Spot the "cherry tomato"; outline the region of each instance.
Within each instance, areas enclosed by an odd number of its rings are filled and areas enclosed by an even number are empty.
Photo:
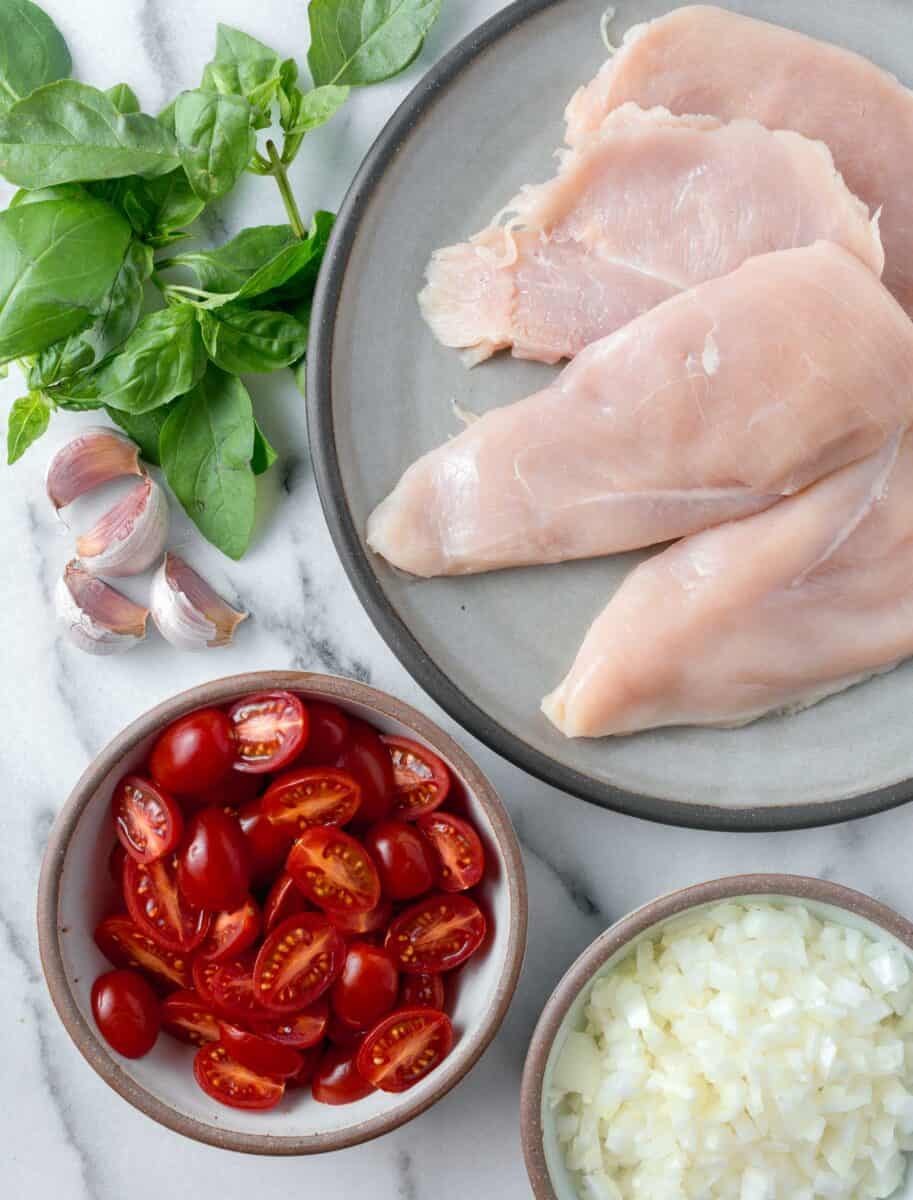
[[[182,990],[171,994],[163,1001],[161,1012],[163,1030],[180,1041],[199,1046],[219,1039],[219,1028],[217,1019],[211,1007],[194,990]]]
[[[355,1048],[329,1046],[321,1058],[312,1079],[312,1096],[318,1102],[333,1105],[342,1105],[362,1099],[375,1090],[358,1072],[355,1065]]]
[[[284,1016],[275,1015],[271,1018],[266,1020],[257,1019],[252,1025],[253,1031],[272,1042],[298,1050],[306,1049],[320,1042],[325,1034],[329,1017],[329,1009],[326,997],[322,997],[300,1012]]]
[[[442,977],[438,974],[425,974],[406,975],[403,978],[399,998],[399,1006],[407,1008],[424,1007],[443,1010],[445,1001],[445,991]]]
[[[300,1053],[302,1063],[297,1074],[286,1080],[286,1086],[291,1088],[296,1087],[303,1087],[310,1083],[315,1070],[324,1052],[323,1044],[316,1044]]]
[[[333,1046],[355,1049],[359,1046],[364,1035],[364,1031],[351,1026],[341,1020],[335,1013],[331,1013],[326,1030],[326,1037]]]
[[[438,893],[426,897],[397,916],[390,926],[385,941],[385,947],[400,970],[409,973],[437,973],[454,969],[468,959],[482,943],[486,930],[486,921],[478,906],[466,895]]]
[[[190,821],[184,842],[179,853],[179,887],[185,898],[199,908],[212,911],[237,909],[244,903],[250,886],[251,864],[247,841],[235,816],[217,808],[200,810]]]
[[[232,770],[215,786],[181,798],[186,812],[208,807],[217,807],[235,810],[242,809],[249,804],[256,802],[264,785],[264,781],[261,777]]]
[[[273,1108],[280,1102],[284,1094],[285,1086],[283,1082],[256,1073],[230,1058],[221,1042],[206,1045],[197,1052],[194,1061],[194,1076],[198,1084],[207,1095],[226,1106],[241,1109],[265,1110]]]
[[[290,875],[284,873],[277,878],[270,891],[264,904],[263,924],[264,932],[268,934],[278,925],[297,913],[307,911],[310,907],[297,885]]]
[[[213,707],[195,711],[179,719],[166,728],[153,747],[148,764],[153,777],[163,788],[180,795],[194,793],[214,787],[229,774],[234,758],[234,749],[231,724],[223,712]]]
[[[390,900],[382,898],[374,908],[363,912],[356,912],[334,913],[328,914],[332,924],[346,937],[363,936],[386,930],[391,920],[393,908]]]
[[[122,969],[105,973],[95,980],[91,993],[92,1012],[100,1032],[111,1047],[123,1057],[134,1059],[144,1056],[153,1046],[157,1038],[161,1023],[158,999],[146,979],[135,971]]]
[[[120,782],[115,790],[112,802],[112,809],[117,837],[127,853],[137,862],[145,864],[160,858],[174,850],[180,841],[183,829],[183,820],[180,808],[173,798],[153,783],[137,775],[129,775]]]
[[[208,935],[199,948],[198,957],[207,960],[218,961],[237,956],[252,946],[259,936],[262,926],[260,910],[253,898],[248,896],[243,905],[233,911],[217,913],[213,916]]]
[[[433,848],[439,861],[439,885],[442,890],[454,892],[466,890],[476,885],[483,877],[485,860],[481,841],[476,831],[469,823],[453,814],[442,811],[419,818],[417,824],[419,830]]]
[[[175,855],[142,866],[128,857],[124,871],[124,896],[128,911],[136,924],[165,949],[186,953],[196,949],[209,932],[210,914],[195,906],[179,890],[177,880],[178,871]]]
[[[294,1013],[308,1006],[330,987],[341,971],[345,956],[345,943],[323,914],[301,913],[289,918],[274,929],[264,942],[257,955],[254,970],[254,982],[258,1000],[265,1007],[275,1012]]]
[[[238,815],[240,826],[247,840],[251,862],[253,883],[265,884],[272,881],[284,865],[293,841],[293,833],[273,824],[263,812],[263,798],[257,798],[242,807]],[[257,778],[253,776],[236,775],[241,779]]]
[[[380,1090],[397,1093],[407,1090],[435,1069],[451,1050],[453,1043],[453,1031],[450,1021],[444,1013],[426,1008],[400,1009],[385,1018],[368,1033],[357,1054],[356,1064],[358,1072]]]
[[[292,847],[287,863],[287,870],[305,896],[323,909],[334,912],[367,911],[378,905],[381,893],[380,879],[376,867],[364,847],[354,838],[339,829],[331,827],[314,827],[305,831]]]
[[[405,738],[382,735],[381,740],[388,750],[393,768],[396,792],[392,815],[402,820],[413,820],[438,808],[445,800],[450,790],[451,778],[448,769],[441,759],[426,747],[415,741]]]
[[[296,766],[324,765],[333,764],[348,742],[350,726],[349,720],[345,713],[335,705],[320,701],[309,701],[307,706],[310,723],[310,732],[307,742],[297,760]]]
[[[190,984],[190,961],[183,953],[163,948],[126,914],[115,914],[104,919],[97,927],[94,934],[94,940],[105,957],[116,966],[138,968],[162,989],[187,988]]]
[[[262,808],[269,821],[294,836],[312,826],[321,825],[341,826],[347,823],[354,817],[360,805],[361,789],[355,779],[347,772],[329,767],[306,767],[283,773],[271,784],[262,799]]]
[[[272,691],[246,697],[232,705],[228,714],[233,730],[235,745],[234,769],[242,772],[261,773],[278,770],[293,759],[307,742],[309,727],[308,714],[301,701],[289,692]]]
[[[383,948],[362,942],[349,943],[342,972],[330,991],[330,1004],[337,1017],[343,1022],[356,1029],[364,1029],[375,1024],[379,1019],[395,1007],[400,976],[389,955]]]
[[[221,1043],[231,1058],[256,1073],[279,1079],[284,1079],[297,1074],[301,1066],[301,1059],[295,1050],[267,1039],[220,1020],[219,1025]]]
[[[268,1015],[258,1002],[253,981],[253,969],[255,958],[253,952],[247,952],[235,958],[221,962],[216,962],[195,958],[192,968],[193,984],[202,1001],[208,1004],[220,1015],[234,1021],[248,1022]]]
[[[363,842],[376,864],[384,894],[396,901],[410,900],[432,889],[437,872],[436,858],[426,839],[421,836],[413,826],[402,821],[388,819],[372,825],[363,836]]]
[[[116,841],[112,848],[108,861],[108,867],[110,876],[112,880],[117,886],[121,895],[123,887],[123,872],[127,855],[120,841]]]
[[[358,815],[358,822],[367,824],[381,819],[389,815],[395,796],[395,783],[393,769],[388,752],[377,734],[369,725],[350,717],[350,740],[337,759],[335,765],[353,776],[361,787],[361,803]]]

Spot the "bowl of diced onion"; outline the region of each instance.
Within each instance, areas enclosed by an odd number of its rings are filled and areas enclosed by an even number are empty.
[[[868,896],[829,881],[788,875],[746,875],[707,882],[661,897],[625,917],[596,939],[568,970],[543,1009],[532,1040],[523,1076],[521,1112],[524,1156],[536,1200],[862,1200],[913,1197],[913,1175],[906,1160],[913,1147],[913,923]]]

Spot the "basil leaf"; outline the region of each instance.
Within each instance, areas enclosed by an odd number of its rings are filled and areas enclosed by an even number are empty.
[[[179,163],[178,150],[173,138],[156,119],[144,114],[120,114],[108,96],[97,89],[68,79],[44,86],[16,104],[0,119],[0,172],[13,183],[26,188],[40,188],[78,180],[115,178],[134,174],[154,176],[173,170]]]
[[[21,189],[16,192],[10,202],[9,207],[12,208],[30,204],[43,203],[49,200],[68,199],[80,200],[86,197],[88,193],[84,187],[77,183],[70,183],[51,187],[33,190]]]
[[[127,433],[130,438],[139,446],[142,458],[155,465],[160,465],[159,444],[161,430],[178,401],[173,401],[145,413],[129,413],[113,408],[106,408],[107,415]]]
[[[281,61],[278,54],[266,45],[234,28],[220,23],[218,27],[215,59],[204,70],[202,90],[244,98],[254,110],[256,128],[262,128],[269,124],[270,110],[280,85],[280,73]]]
[[[304,93],[299,93],[299,98],[294,106],[295,111],[289,115],[289,124],[282,127],[292,134],[305,134],[327,122],[349,97],[350,88],[333,85],[325,85]]]
[[[256,485],[251,463],[254,450],[255,429],[250,397],[240,380],[211,365],[192,391],[176,404],[160,433],[161,462],[169,485],[191,518],[206,538],[234,560],[240,558],[249,544],[255,517]]]
[[[292,370],[296,385],[300,395],[303,399],[307,399],[306,386],[306,356],[300,359],[297,364],[293,364]]]
[[[263,474],[275,463],[278,457],[277,453],[266,437],[259,425],[255,420],[254,435],[254,447],[251,459],[251,469],[255,475]]]
[[[6,111],[18,100],[43,85],[69,76],[72,63],[66,43],[53,21],[37,6],[27,0],[4,0],[0,7],[0,112]]]
[[[238,299],[255,296],[260,296],[259,304],[264,307],[285,306],[288,302],[312,298],[319,271],[335,221],[335,215],[319,209],[314,215],[307,238],[298,241],[273,262],[267,264],[240,289]]]
[[[122,114],[141,113],[141,105],[135,93],[127,83],[120,83],[106,90],[105,94],[109,97],[117,111]]]
[[[440,13],[442,0],[311,0],[308,10],[311,35],[308,63],[315,84],[369,85],[387,79],[404,69],[416,58],[421,49],[426,35]]]
[[[182,166],[174,171],[153,179],[143,179],[136,176],[116,181],[111,202],[121,209],[138,235],[155,248],[166,246],[189,235],[183,229],[194,222],[205,208],[205,202],[196,196]]]
[[[207,203],[216,200],[230,191],[247,167],[255,148],[255,138],[252,120],[252,110],[247,101],[236,97],[191,90],[179,95],[175,109],[175,128],[180,150],[181,161],[194,192]]]
[[[44,434],[48,427],[50,415],[50,408],[40,393],[30,392],[28,396],[16,400],[10,411],[7,435],[7,461],[10,466],[20,458],[31,444]]]
[[[97,402],[130,413],[145,413],[164,404],[190,390],[202,376],[207,361],[193,307],[186,304],[150,313],[143,318],[118,352],[93,372],[61,385],[59,391],[68,401]],[[57,399],[57,388],[51,397]]]
[[[0,213],[0,362],[38,353],[48,346],[84,328],[95,317],[121,266],[131,235],[129,224],[111,207],[87,195],[79,199],[62,199],[18,206]]]
[[[188,252],[175,257],[173,262],[191,268],[196,275],[201,288],[209,292],[234,295],[259,268],[282,253],[287,248],[296,245],[298,241],[290,225],[251,227],[215,250]]]
[[[242,306],[228,305],[211,311],[201,310],[198,314],[204,343],[211,360],[224,370],[235,374],[268,372],[280,369],[294,362],[303,354],[307,344],[307,330],[296,320],[284,312],[247,309]]]

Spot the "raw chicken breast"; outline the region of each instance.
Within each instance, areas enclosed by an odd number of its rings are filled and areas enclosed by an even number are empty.
[[[396,566],[419,576],[464,573],[613,553],[676,538],[759,510],[877,449],[913,419],[913,323],[860,260],[831,243],[755,257],[731,274],[682,293],[581,352],[548,389],[483,416],[447,443],[416,461],[368,520],[369,545]]]
[[[862,56],[780,27],[710,6],[688,6],[629,31],[621,47],[592,82],[578,92],[567,109],[569,145],[584,145],[611,110],[632,100],[645,108],[659,104],[677,113],[709,113],[725,121],[747,116],[772,129],[791,129],[827,144],[848,187],[875,210],[882,206],[881,227],[887,262],[884,281],[909,312],[913,313],[913,193],[909,179],[913,150],[913,94],[893,77]]]
[[[590,629],[566,680],[542,704],[546,715],[569,737],[592,737],[681,724],[741,725],[773,710],[804,707],[875,674],[890,670],[913,651],[913,435],[890,440],[881,451],[836,473],[765,512],[685,539],[634,569]]]
[[[885,261],[880,240],[865,205],[850,193],[836,170],[827,147],[790,132],[772,133],[756,122],[738,121],[726,126],[713,117],[674,117],[666,110],[626,105],[611,114],[576,149],[563,152],[560,173],[548,183],[524,189],[507,207],[510,223],[491,226],[469,242],[437,251],[428,266],[428,284],[418,297],[424,317],[442,344],[467,350],[467,361],[477,362],[508,346],[517,357],[553,362],[570,356],[680,291],[729,272],[754,255],[829,240],[844,245],[880,275]]]

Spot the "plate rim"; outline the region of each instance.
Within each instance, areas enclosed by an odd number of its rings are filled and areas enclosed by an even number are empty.
[[[306,375],[306,413],[310,451],[321,507],[339,558],[362,606],[385,642],[410,675],[456,722],[500,756],[544,783],[604,809],[669,826],[724,832],[774,832],[814,828],[866,817],[900,806],[913,798],[913,779],[905,779],[870,792],[859,792],[832,800],[782,805],[725,806],[677,800],[635,792],[594,778],[556,761],[497,722],[447,676],[389,602],[361,539],[348,503],[337,452],[332,401],[332,364],[337,310],[347,269],[363,215],[389,166],[406,140],[466,67],[482,52],[546,9],[568,4],[570,0],[515,0],[464,37],[430,68],[392,114],[364,158],[342,202],[319,275],[313,303]]]

